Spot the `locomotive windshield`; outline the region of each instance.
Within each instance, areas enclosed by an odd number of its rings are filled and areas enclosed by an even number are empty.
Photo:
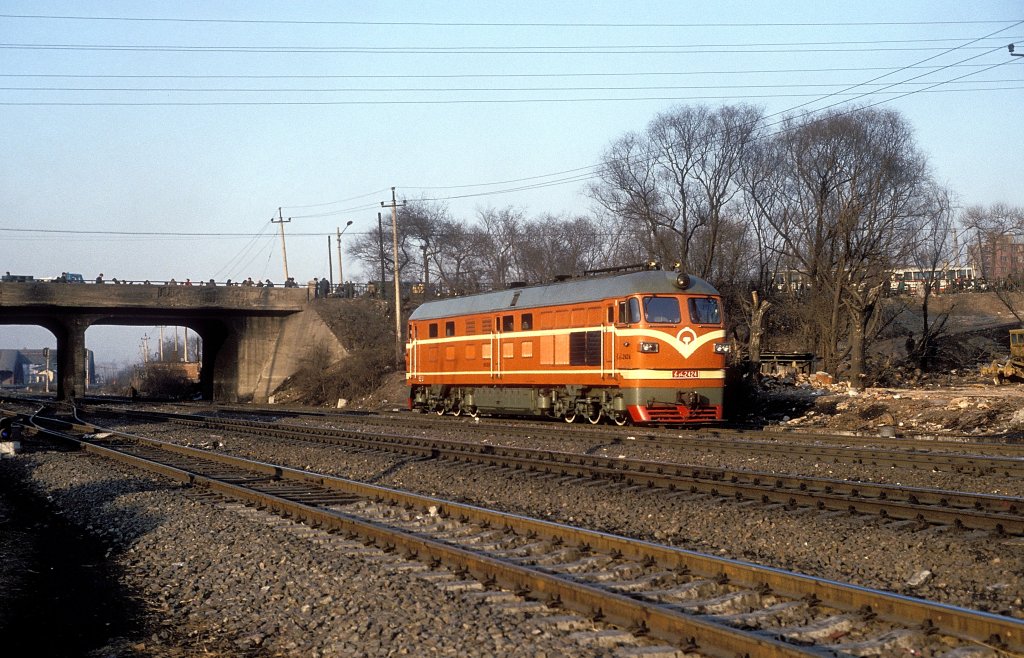
[[[643,302],[645,317],[648,322],[655,323],[668,323],[679,324],[681,317],[678,299],[674,297],[644,297]]]
[[[707,298],[689,298],[689,308],[691,321],[695,324],[721,324],[721,318],[718,300],[714,298],[709,297]]]

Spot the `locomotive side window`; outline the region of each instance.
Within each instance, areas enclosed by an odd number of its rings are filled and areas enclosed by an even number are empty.
[[[501,332],[510,332],[514,331],[514,316],[510,315],[506,315],[501,317]]]
[[[617,305],[617,311],[618,315],[617,322],[620,324],[625,324],[628,322],[627,305],[627,301],[620,301]]]
[[[438,337],[438,327],[437,323],[430,323],[428,327],[428,338],[434,338]]]
[[[641,321],[639,302],[637,298],[629,298],[629,316],[627,322],[630,323],[637,323]]]
[[[645,297],[643,300],[645,315],[648,322],[657,323],[671,323],[675,324],[679,323],[681,318],[678,299],[674,297]]]
[[[521,317],[521,321],[520,325],[522,331],[527,331],[531,330],[533,326],[532,313],[524,313]]]
[[[615,321],[615,307],[610,305],[607,309],[607,323],[612,325]]]
[[[690,298],[688,303],[691,321],[696,324],[721,324],[721,318],[720,310],[717,298]]]
[[[445,336],[450,337],[455,335],[455,321],[447,321],[445,324]]]

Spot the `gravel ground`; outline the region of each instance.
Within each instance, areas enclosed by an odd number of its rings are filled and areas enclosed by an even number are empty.
[[[119,602],[144,616],[145,628],[117,623],[92,656],[364,656],[397,655],[622,656],[622,651],[594,644],[590,623],[575,618],[564,628],[555,628],[549,612],[513,615],[480,598],[450,591],[422,576],[426,567],[159,479],[124,470],[94,456],[78,453],[31,453],[0,462],[0,482],[25,481],[67,519],[96,536],[108,550],[104,564],[116,577]],[[406,458],[378,452],[356,452],[315,444],[301,444],[164,425],[132,426],[129,431],[264,460],[741,559],[848,582],[1024,618],[1024,540],[945,528],[929,528],[842,513],[794,512],[772,506],[559,479],[534,478],[521,473]],[[821,465],[767,455],[735,457],[699,450],[648,447],[628,441],[620,445],[599,444],[566,433],[555,446],[528,436],[512,440],[485,436],[476,440],[647,458],[791,472],[811,472],[828,467],[835,477],[911,482],[920,477],[922,485],[977,490],[1010,485],[995,478],[838,464]],[[0,594],[17,593],[18,578],[0,569]],[[0,518],[0,544],[21,541]],[[469,440],[457,423],[442,432]]]
[[[454,577],[353,542],[157,478],[139,474],[85,453],[31,453],[0,462],[4,485],[24,481],[59,514],[99,537],[110,547],[107,566],[117,571],[130,599],[150,622],[144,632],[127,627],[112,628],[105,644],[89,656],[532,656],[611,656],[620,654],[597,643],[590,622],[549,612],[510,613],[476,595],[446,591],[443,581]],[[0,573],[0,590],[7,601],[17,599],[17,577],[8,571]],[[27,646],[32,638],[24,627],[12,641]]]
[[[912,522],[889,522],[877,517],[799,510],[699,496],[593,485],[589,482],[553,481],[518,473],[428,461],[422,462],[375,452],[354,452],[312,444],[300,445],[281,441],[157,426],[133,431],[199,444],[248,457],[341,476],[649,540],[948,603],[1024,618],[1024,540],[944,527],[921,528]],[[769,471],[772,456],[763,461],[746,459],[743,467]],[[850,465],[859,476],[875,476],[881,469]],[[953,474],[948,482],[953,488],[972,477]],[[846,465],[835,464],[836,477],[845,475]],[[791,462],[787,472],[797,470]]]
[[[723,452],[710,448],[679,446],[664,447],[647,444],[642,440],[642,430],[626,428],[608,435],[603,443],[590,438],[580,439],[573,436],[572,428],[568,428],[557,440],[534,437],[527,434],[514,438],[496,435],[479,438],[477,432],[461,433],[456,430],[449,432],[453,438],[470,441],[484,441],[499,445],[592,454],[608,457],[662,461],[721,468],[850,480],[1001,495],[1024,496],[1024,480],[995,474],[978,474],[969,472],[937,471],[930,468],[907,468],[838,462],[809,455],[775,454],[772,442],[764,442],[764,449],[756,452]],[[671,439],[671,435],[657,434],[658,439]],[[962,452],[971,453],[969,445],[965,445]],[[679,434],[689,438],[693,434]]]

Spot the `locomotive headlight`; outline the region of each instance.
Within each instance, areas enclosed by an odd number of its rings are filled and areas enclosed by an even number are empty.
[[[639,344],[639,348],[641,353],[658,353],[660,348],[659,347],[659,343],[653,342],[641,341]]]
[[[727,354],[731,352],[731,347],[729,343],[714,343],[714,352],[717,354]]]

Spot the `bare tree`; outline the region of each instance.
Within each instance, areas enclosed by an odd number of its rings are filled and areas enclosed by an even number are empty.
[[[614,142],[604,155],[597,183],[590,186],[588,193],[605,210],[631,227],[651,255],[670,262],[677,259],[686,270],[705,278],[712,273],[720,244],[725,208],[738,192],[737,177],[746,150],[755,138],[760,125],[761,111],[750,106],[722,106],[714,110],[701,106],[682,106],[655,118],[643,134],[631,133]],[[694,249],[699,241],[703,248]]]
[[[486,237],[478,227],[470,226],[464,220],[450,219],[440,225],[435,234],[436,247],[433,252],[432,262],[438,278],[442,292],[456,294],[466,294],[480,291],[482,264],[480,253],[481,246],[487,242]]]
[[[896,111],[869,109],[833,111],[815,119],[808,116],[789,117],[780,136],[787,180],[783,184],[789,209],[767,216],[783,241],[788,256],[806,272],[811,284],[810,301],[817,319],[817,349],[827,368],[837,373],[840,362],[849,358],[851,384],[862,386],[868,339],[877,304],[894,265],[905,258],[912,219],[921,212],[921,194],[928,180],[925,159],[914,146],[909,125]]]
[[[527,282],[540,282],[549,281],[562,274],[575,274],[602,266],[607,262],[607,242],[605,228],[595,219],[584,217],[567,218],[545,215],[525,223],[517,260],[522,264],[520,270]]]
[[[480,210],[478,215],[480,226],[486,236],[478,244],[482,270],[482,277],[492,290],[506,288],[510,281],[518,281],[524,279],[518,249],[522,242],[525,218],[524,211],[509,207],[500,209],[490,208]]]
[[[942,330],[948,317],[948,312],[937,318],[936,324],[931,322],[929,310],[931,297],[936,293],[950,270],[960,264],[961,257],[955,237],[957,226],[952,193],[947,189],[937,185],[932,185],[924,191],[922,211],[913,221],[913,233],[909,247],[911,262],[922,275],[922,292],[920,304],[922,321],[921,335],[914,343],[913,354],[922,370],[928,370],[931,359],[934,355],[934,345]]]

